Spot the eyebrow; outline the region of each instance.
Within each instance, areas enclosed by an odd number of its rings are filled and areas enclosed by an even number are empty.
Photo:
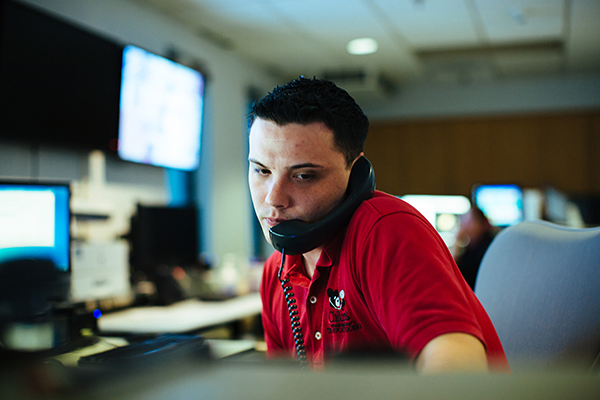
[[[303,163],[301,164],[294,165],[289,168],[290,169],[311,168],[319,168],[323,170],[324,166],[312,163]],[[268,169],[268,167],[256,160],[251,158],[248,158],[249,162],[250,162],[261,167]]]

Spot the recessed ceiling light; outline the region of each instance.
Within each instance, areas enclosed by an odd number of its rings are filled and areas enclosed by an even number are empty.
[[[378,43],[375,39],[369,38],[360,38],[349,41],[345,49],[351,54],[358,55],[362,55],[374,53],[378,50]]]

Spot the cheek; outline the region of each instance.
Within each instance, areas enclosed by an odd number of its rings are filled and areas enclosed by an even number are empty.
[[[308,219],[314,222],[324,217],[334,210],[341,202],[344,194],[344,189],[337,189],[331,187],[319,194],[306,199],[306,210],[309,218]]]
[[[264,201],[265,197],[264,191],[261,186],[258,183],[253,177],[251,174],[249,177],[249,187],[252,201],[255,207],[255,209]]]

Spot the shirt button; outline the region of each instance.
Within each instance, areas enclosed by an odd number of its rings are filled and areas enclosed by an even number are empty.
[[[315,338],[318,340],[322,339],[321,338],[321,333],[317,331],[315,334]]]
[[[317,298],[315,296],[311,296],[309,300],[311,302],[309,303],[315,304],[317,302]]]

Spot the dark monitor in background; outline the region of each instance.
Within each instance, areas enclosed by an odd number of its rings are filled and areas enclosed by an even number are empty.
[[[189,276],[200,269],[198,218],[197,210],[194,206],[177,207],[138,205],[136,214],[132,217],[130,234],[132,278],[135,287],[142,282],[151,282],[155,288],[155,293],[147,293],[136,300],[136,302],[150,303],[158,305],[167,305],[184,299],[189,296],[180,284],[181,274]]]
[[[63,272],[70,272],[70,186],[65,183],[39,183],[0,181],[0,263],[23,259],[43,259],[52,261],[57,269]]]
[[[576,195],[570,199],[573,204],[576,205],[581,215],[583,221],[586,226],[594,227],[595,226],[600,226],[600,195]]]
[[[84,28],[34,6],[8,0],[0,0],[0,139],[31,146],[48,145],[89,151],[95,149],[109,152],[111,143],[117,139],[119,116],[119,98],[122,46]]]
[[[181,207],[155,206],[138,205],[136,214],[132,217],[130,238],[131,242],[131,261],[133,268],[152,272],[156,267],[165,266],[173,267],[177,266],[184,267],[197,265],[199,258],[199,248],[198,215],[196,207],[191,206]]]
[[[198,168],[204,97],[204,77],[200,72],[134,46],[126,46],[123,52],[122,76],[120,98],[119,145],[118,154],[123,160],[188,171]]]
[[[506,227],[523,221],[523,193],[521,188],[516,185],[476,185],[473,189],[473,203],[484,212],[492,225],[499,227]]]

